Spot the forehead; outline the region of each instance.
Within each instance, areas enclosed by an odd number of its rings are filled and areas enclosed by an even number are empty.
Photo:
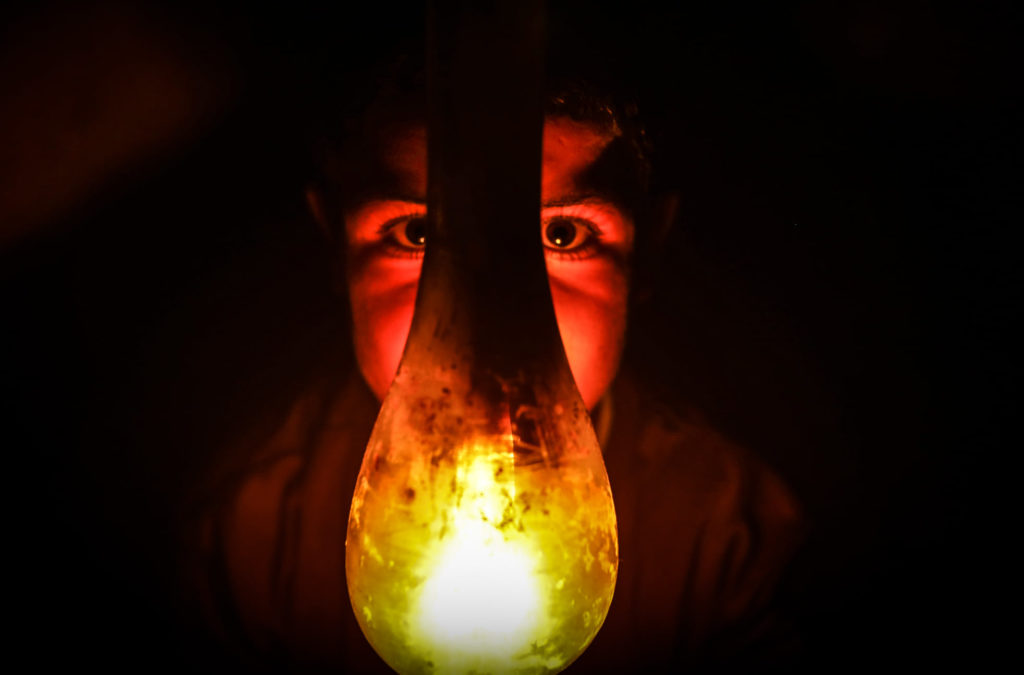
[[[552,201],[583,190],[582,182],[587,173],[597,162],[605,150],[619,135],[618,131],[597,123],[575,120],[565,117],[547,117],[544,122],[542,160],[542,200]],[[427,134],[424,124],[413,123],[391,126],[382,133],[372,154],[371,162],[376,165],[376,170],[368,173],[387,183],[377,187],[408,198],[424,199],[427,187]]]

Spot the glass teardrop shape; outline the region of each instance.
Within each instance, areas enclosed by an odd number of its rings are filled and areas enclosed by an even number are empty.
[[[617,572],[616,520],[609,484],[595,436],[581,400],[512,402],[496,411],[466,387],[457,365],[448,363],[427,374],[404,367],[387,396],[364,459],[353,500],[347,540],[347,568],[350,596],[359,624],[376,651],[399,673],[552,673],[564,669],[591,643],[609,609]]]

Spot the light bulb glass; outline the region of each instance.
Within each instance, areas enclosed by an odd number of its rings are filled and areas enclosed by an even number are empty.
[[[350,597],[361,629],[380,656],[399,673],[553,673],[566,668],[594,638],[610,607],[618,564],[615,514],[609,484],[593,429],[578,394],[569,404],[496,406],[461,385],[455,368],[432,378],[403,367],[386,398],[365,455],[351,508],[346,553]]]

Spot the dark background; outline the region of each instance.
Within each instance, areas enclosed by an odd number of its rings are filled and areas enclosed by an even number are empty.
[[[780,601],[802,632],[804,668],[976,666],[999,642],[989,597],[1002,593],[998,548],[980,504],[1007,460],[1000,431],[1012,406],[1006,323],[1018,300],[1010,281],[1009,210],[1019,88],[1012,75],[1019,24],[1008,3],[902,2],[784,2],[755,9],[729,2],[673,9],[641,4],[551,3],[551,60],[617,84],[637,100],[654,145],[655,186],[681,196],[677,223],[661,253],[661,274],[652,298],[635,310],[626,361],[666,398],[697,407],[726,435],[756,450],[787,479],[806,506],[812,534],[780,590]],[[346,307],[331,292],[330,251],[305,212],[302,191],[311,176],[310,139],[357,98],[374,66],[394,50],[417,49],[420,9],[295,5],[243,10],[219,4],[52,4],[10,5],[4,11],[1,140],[9,147],[52,148],[0,157],[0,178],[25,199],[0,202],[4,409],[7,414],[8,581],[14,589],[11,616],[21,627],[13,651],[46,665],[100,665],[114,670],[197,669],[193,638],[178,621],[168,587],[174,568],[172,536],[195,472],[228,440],[272,424],[311,375],[348,364]],[[96,166],[80,159],[90,148],[135,147]],[[109,63],[129,64],[124,82],[103,93]],[[132,115],[169,121],[130,136]]]

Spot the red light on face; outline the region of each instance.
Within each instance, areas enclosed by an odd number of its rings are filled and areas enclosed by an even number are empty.
[[[544,126],[541,223],[524,223],[523,228],[536,228],[545,246],[548,275],[558,325],[573,375],[588,409],[595,407],[617,371],[625,333],[629,279],[628,262],[633,244],[633,220],[610,198],[587,186],[584,178],[616,136],[598,125],[564,118],[549,118]],[[391,182],[381,190],[396,196],[357,203],[346,213],[347,268],[356,355],[362,373],[379,399],[383,400],[397,369],[411,325],[423,250],[408,238],[409,225],[425,216],[427,175],[426,134],[423,126],[390,128],[374,160],[382,165]],[[572,248],[560,248],[547,236],[547,226],[556,221],[569,222],[577,237]]]

